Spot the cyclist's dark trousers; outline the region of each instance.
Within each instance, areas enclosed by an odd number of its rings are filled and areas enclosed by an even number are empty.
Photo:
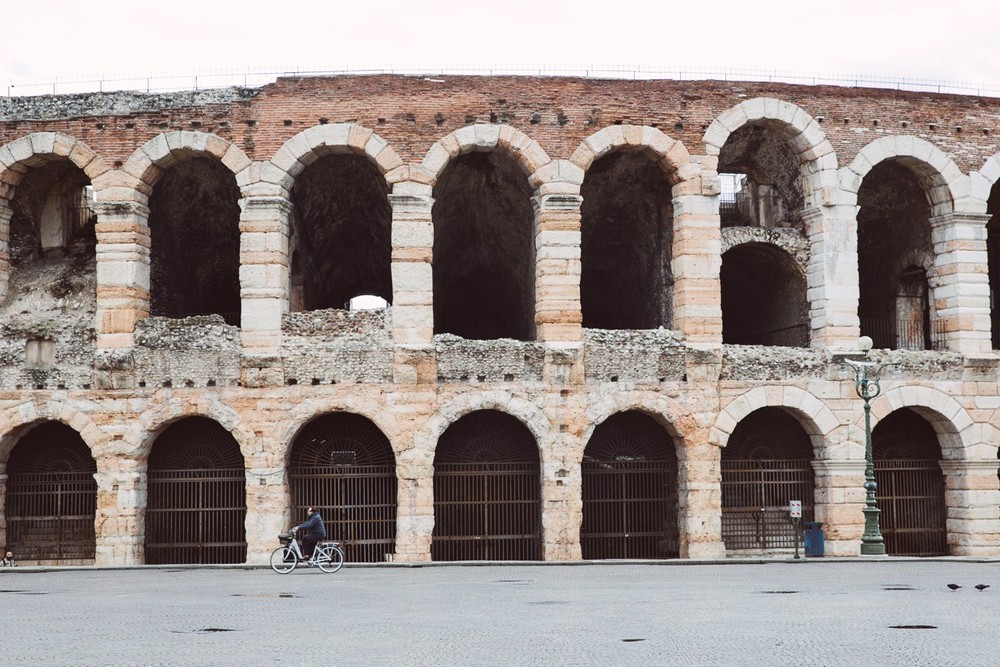
[[[308,558],[312,555],[316,545],[321,538],[317,535],[313,534],[308,534],[302,537],[302,544],[304,557]]]

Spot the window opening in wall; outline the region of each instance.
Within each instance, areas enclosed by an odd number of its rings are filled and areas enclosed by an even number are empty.
[[[674,444],[667,432],[649,416],[636,412],[625,412],[614,415],[596,427],[585,449],[582,470],[583,521],[580,532],[583,559],[679,558],[677,466]]]
[[[346,305],[346,308],[351,311],[378,310],[387,308],[389,304],[387,300],[375,295],[368,294],[356,296],[350,299]]]
[[[75,430],[61,423],[49,422],[35,427],[20,439],[11,452],[7,467],[5,511],[6,525],[6,545],[22,563],[73,564],[92,562],[96,552],[95,519],[97,499],[96,464],[86,444]]]
[[[495,411],[485,410],[467,414],[451,425],[441,436],[436,449],[434,461],[434,524],[431,552],[434,561],[476,560],[537,560],[541,558],[541,517],[540,464],[536,442],[528,429],[514,417]]]
[[[945,494],[945,480],[940,464],[942,456],[937,435],[932,426],[920,415],[911,409],[902,408],[879,420],[872,433],[875,479],[878,486],[877,501],[880,512],[880,525],[888,556],[931,556],[948,555]]]
[[[722,293],[723,343],[731,344],[803,347],[809,344],[809,311],[805,277],[802,270],[791,256],[781,248],[766,243],[745,243],[732,248],[723,254],[720,274]]]
[[[306,508],[311,505],[319,510],[325,521],[329,537],[340,542],[345,549],[349,562],[382,562],[386,556],[395,554],[397,491],[395,459],[389,440],[370,420],[359,415],[347,413],[322,415],[304,427],[293,443],[289,464],[289,479],[294,523],[304,517]]]
[[[987,211],[990,216],[987,228],[988,273],[989,278],[991,319],[991,340],[993,349],[1000,349],[1000,181],[993,186],[988,200]]]
[[[746,174],[720,173],[720,193],[719,198],[721,227],[752,226],[749,208],[750,202],[747,196],[747,179]]]

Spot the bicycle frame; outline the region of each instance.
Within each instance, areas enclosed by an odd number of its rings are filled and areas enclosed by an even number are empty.
[[[317,543],[310,558],[305,559],[296,535],[290,531],[287,535],[288,543],[284,543],[285,535],[279,535],[283,543],[271,554],[271,566],[276,572],[285,573],[292,572],[301,561],[310,567],[315,566],[324,572],[336,572],[342,567],[344,560],[344,552],[336,541],[326,540]],[[292,557],[291,559],[286,558],[286,549]]]

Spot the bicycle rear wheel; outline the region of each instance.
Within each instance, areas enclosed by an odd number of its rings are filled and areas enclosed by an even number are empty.
[[[294,570],[299,562],[299,558],[290,546],[281,546],[273,551],[270,557],[270,566],[276,572],[283,574],[288,573]]]
[[[316,547],[322,549],[322,553],[317,554],[316,562],[320,570],[326,573],[333,573],[339,571],[343,565],[344,559],[344,553],[337,545],[330,545],[323,547]]]

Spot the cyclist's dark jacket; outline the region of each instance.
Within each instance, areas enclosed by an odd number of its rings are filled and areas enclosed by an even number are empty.
[[[298,526],[298,530],[305,530],[306,534],[316,537],[320,539],[326,538],[327,535],[324,523],[322,518],[318,512],[312,513],[307,520],[307,521]]]

